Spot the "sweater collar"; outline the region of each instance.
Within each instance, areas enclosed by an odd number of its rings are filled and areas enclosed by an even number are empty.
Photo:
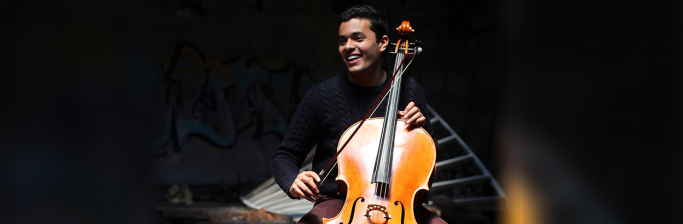
[[[354,83],[348,78],[348,69],[340,73],[339,76],[343,85],[344,86],[352,91],[364,94],[374,94],[381,93],[381,92],[389,82],[391,78],[392,73],[388,71],[384,67],[385,73],[386,71],[387,76],[382,84],[376,86],[370,87],[361,86]]]

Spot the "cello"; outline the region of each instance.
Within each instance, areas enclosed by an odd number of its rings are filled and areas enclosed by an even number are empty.
[[[413,31],[408,21],[404,21],[398,28],[400,40],[395,45],[394,53],[396,57],[393,75],[388,85],[363,119],[347,129],[340,139],[337,153],[335,157],[339,167],[337,182],[340,195],[346,195],[344,206],[336,217],[330,218],[323,218],[323,223],[332,224],[378,223],[393,224],[416,223],[413,207],[426,200],[417,200],[421,197],[425,197],[429,189],[429,180],[435,164],[436,151],[434,142],[428,132],[421,128],[396,128],[405,126],[405,121],[397,118],[401,78],[395,74],[402,74],[404,70],[403,62],[407,58],[412,58],[422,50],[418,43],[411,43],[407,40]],[[386,93],[389,86],[387,106],[385,117],[367,119],[377,106],[379,101]],[[320,174],[321,178],[325,174],[332,161],[330,161]]]

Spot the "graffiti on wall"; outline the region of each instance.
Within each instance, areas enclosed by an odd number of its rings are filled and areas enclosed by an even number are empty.
[[[281,139],[297,107],[306,91],[315,84],[306,69],[299,69],[292,63],[281,61],[269,61],[255,58],[251,59],[239,56],[224,60],[207,60],[196,45],[188,42],[181,42],[176,47],[171,57],[159,70],[158,94],[162,101],[163,132],[153,154],[161,158],[169,153],[179,153],[187,149],[189,140],[199,140],[208,148],[226,152],[234,147],[240,136],[249,136],[249,139],[256,141],[267,135],[272,135]]]

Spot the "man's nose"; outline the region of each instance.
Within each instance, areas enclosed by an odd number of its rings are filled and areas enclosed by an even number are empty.
[[[347,41],[344,47],[345,47],[345,49],[349,50],[353,50],[356,46],[354,42],[352,41]]]

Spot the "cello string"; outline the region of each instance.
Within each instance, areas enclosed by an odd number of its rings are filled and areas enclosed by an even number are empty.
[[[394,139],[395,135],[397,114],[398,106],[400,96],[400,92],[401,76],[400,76],[393,80],[391,92],[392,95],[388,98],[387,104],[392,106],[388,108],[387,115],[387,119],[391,119],[388,123],[384,141],[388,143],[384,144],[386,152],[385,156],[387,156],[382,172],[384,177],[381,191],[382,205],[386,208],[388,208],[387,203],[388,198],[389,182],[388,180],[391,179],[391,167],[393,158],[391,155],[394,148]],[[395,66],[400,70],[402,75],[404,70],[401,64]],[[405,58],[405,54],[401,53],[396,55]]]
[[[335,158],[330,159],[330,160],[321,171],[320,170],[319,176],[321,176],[327,172],[328,172],[328,168],[332,165],[332,161],[337,159],[338,155],[343,151],[345,147],[349,142],[350,139],[355,135],[362,125],[367,119],[370,114],[370,113],[373,108],[377,107],[377,103],[379,102],[380,98],[381,97],[378,97],[371,107],[371,110],[367,112],[366,114],[360,122],[357,128],[355,128],[348,140],[343,144],[341,148],[339,148],[337,153],[333,156]],[[384,89],[380,95],[384,95],[390,85],[386,85]],[[394,79],[398,71],[394,71],[394,73],[391,78],[390,80]],[[401,65],[405,59],[405,58],[401,61]]]
[[[377,198],[378,201],[372,203],[375,204],[383,205],[386,186],[386,174],[385,170],[387,165],[385,159],[386,155],[390,150],[388,145],[390,136],[387,131],[391,129],[392,122],[387,122],[388,120],[385,120],[385,125],[382,130],[379,148],[375,163],[375,170],[378,174],[373,174],[373,178],[378,182],[375,186],[375,193],[373,193],[373,198]],[[380,102],[381,104],[388,96],[388,100],[386,112],[390,113],[393,109],[393,104],[395,97],[396,99],[395,85],[400,78],[400,75],[393,79],[390,88],[382,98]],[[396,60],[395,68],[401,69],[401,61]],[[379,107],[378,105],[377,107],[373,108],[371,115],[373,115]],[[393,116],[391,114],[387,114],[386,119]],[[402,56],[402,54],[397,54],[397,58]]]
[[[400,78],[407,69],[412,62],[414,60],[411,60],[406,66],[403,71],[399,74],[398,73],[397,79]],[[392,84],[387,92],[388,93],[384,95],[382,99],[381,99],[379,104],[381,104],[388,94],[389,91],[393,88],[396,83],[392,83]],[[378,106],[374,108],[369,117],[372,117],[379,106]],[[413,58],[415,57],[414,55]]]
[[[386,198],[385,203],[386,204],[390,205],[392,201],[387,201],[390,188],[392,186],[393,180],[393,175],[389,175],[388,181],[384,197]],[[392,146],[392,150],[389,151],[389,156],[391,163],[390,161],[390,166],[387,167],[387,173],[392,174],[391,169],[392,171],[393,165],[393,157],[394,149]],[[400,84],[401,81],[402,83],[402,76],[407,69],[409,67],[416,55],[416,53],[403,70],[396,81]],[[393,133],[392,138],[395,142],[396,131],[396,127],[397,125],[395,121],[393,127],[394,132]],[[398,102],[398,97],[400,96],[400,92],[398,92],[396,97]],[[390,206],[385,205],[386,209]],[[398,110],[398,108],[395,109]],[[393,89],[393,84],[392,87]]]
[[[390,173],[387,170],[391,163],[392,158],[389,153],[393,150],[393,145],[392,136],[393,138],[392,130],[394,130],[395,122],[393,119],[396,118],[397,99],[399,98],[401,92],[397,92],[398,88],[396,88],[398,83],[400,86],[400,79],[403,72],[402,64],[400,62],[395,64],[395,68],[401,71],[401,75],[392,80],[390,91],[391,91],[387,101],[387,111],[385,111],[386,116],[385,119],[387,126],[382,130],[384,134],[382,139],[383,143],[382,147],[384,152],[383,156],[387,156],[381,161],[384,161],[382,168],[379,172],[382,173],[383,178],[380,187],[379,193],[380,203],[384,208],[389,208],[386,206],[388,181]],[[402,57],[402,61],[406,59],[405,54],[396,52],[396,57]],[[384,217],[386,220],[386,215]]]
[[[391,171],[393,163],[390,161],[393,161],[393,147],[389,146],[390,148],[387,154],[388,158],[388,164],[385,165],[382,171],[383,175],[388,181],[381,186],[380,192],[380,196],[383,200],[382,201],[382,205],[386,208],[388,208],[387,203],[391,203],[387,201],[388,195],[392,180],[391,176]],[[398,85],[400,86],[402,76],[405,71],[408,67],[412,61],[412,59],[405,68],[400,68],[400,64],[397,66],[402,70],[400,75],[395,79],[394,79],[391,87],[392,93],[389,100],[392,102],[398,103],[398,100],[400,96],[400,93],[398,89],[393,89]],[[388,128],[393,132],[385,137],[393,140],[395,138],[396,122],[392,122]],[[392,110],[397,110],[398,105],[393,105],[393,108],[389,108]],[[392,117],[396,116],[396,114],[393,114]],[[405,59],[405,55],[401,54]]]
[[[380,148],[383,150],[381,155],[387,157],[388,152],[391,151],[391,147],[389,145],[391,137],[390,131],[392,130],[392,126],[394,122],[387,120],[394,117],[395,115],[390,113],[395,110],[396,88],[396,84],[399,83],[400,77],[399,76],[392,80],[390,91],[388,92],[386,96],[383,96],[382,103],[387,96],[389,98],[387,102],[385,122],[385,126],[382,130],[382,136]],[[391,157],[380,159],[381,164],[380,169],[376,171],[380,173],[380,177],[382,177],[378,182],[379,188],[378,192],[379,205],[383,206],[386,208],[385,204],[386,198],[386,187],[388,183],[386,182],[387,176],[386,168],[390,162]],[[401,64],[396,60],[395,68],[398,70],[402,70]],[[405,58],[403,54],[397,53],[396,58],[401,57]]]
[[[403,77],[403,74],[408,68],[415,58],[416,55],[413,55],[413,59],[411,59],[403,70],[398,76],[395,80],[399,81],[392,84],[390,88],[393,89],[396,85],[397,83],[401,81],[401,77]],[[383,191],[383,196],[386,197],[388,192],[388,189],[385,189],[387,188],[392,184],[389,184],[393,181],[390,180],[392,179],[390,176],[389,181],[390,183],[387,183],[387,186],[382,186],[385,187],[385,188]],[[393,160],[393,150],[390,150],[390,156],[389,158]],[[372,112],[373,115],[377,109],[376,107]],[[386,94],[382,99],[383,102],[386,97]],[[391,169],[391,167],[386,167],[387,170]],[[399,95],[401,94],[399,93],[398,93]]]
[[[387,96],[390,90],[393,89],[396,84],[397,83],[392,83],[392,84],[382,98],[378,104],[377,107],[374,108],[369,117],[372,117],[376,111],[379,106],[379,104],[381,104]],[[416,53],[400,74],[399,73],[397,78],[401,78],[416,56]],[[327,172],[323,178],[320,182],[321,185],[327,178],[331,172]],[[335,168],[338,162],[339,161],[335,161],[335,162],[331,168],[329,169],[331,170]],[[375,200],[374,193],[373,195],[373,199],[370,200]],[[377,183],[375,186],[375,189],[377,189]]]
[[[388,94],[389,90],[390,90],[394,87],[395,83],[392,83],[392,84],[387,92],[387,94],[385,94],[378,104],[378,105],[381,104]],[[399,74],[398,73],[398,78],[400,78],[411,64],[413,60],[411,60],[406,66],[403,71]],[[327,172],[325,176],[320,182],[321,184],[326,179],[330,172]],[[369,117],[372,117],[374,113],[378,107],[375,107],[371,113]],[[330,170],[335,169],[333,168],[337,165],[337,161],[336,160],[333,166],[332,166]],[[414,55],[413,58],[414,59],[416,55]]]

